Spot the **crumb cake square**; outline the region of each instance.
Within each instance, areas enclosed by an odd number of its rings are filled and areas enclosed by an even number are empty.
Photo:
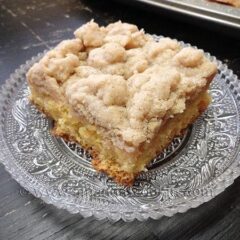
[[[55,124],[52,131],[54,135],[76,142],[91,152],[93,157],[92,164],[97,171],[103,171],[118,183],[126,185],[131,185],[138,174],[145,169],[146,165],[171,142],[174,137],[178,135],[206,109],[210,102],[210,97],[207,91],[208,87],[216,72],[216,65],[208,60],[201,51],[190,47],[182,47],[177,41],[166,38],[162,38],[157,42],[149,35],[138,29],[135,25],[119,22],[113,23],[101,28],[96,22],[92,21],[76,30],[74,39],[64,41],[50,51],[28,71],[27,78],[31,92],[30,99],[39,109],[54,120]]]

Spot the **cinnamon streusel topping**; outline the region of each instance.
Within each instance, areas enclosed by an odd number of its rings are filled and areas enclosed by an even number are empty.
[[[120,148],[130,152],[139,147],[143,142],[150,141],[165,121],[176,114],[181,113],[185,110],[186,102],[195,96],[209,84],[208,78],[216,72],[216,65],[208,60],[201,51],[190,47],[182,47],[177,41],[162,37],[158,43],[149,35],[145,34],[143,30],[139,30],[135,25],[119,22],[111,24],[106,27],[99,27],[97,23],[91,21],[75,31],[75,39],[64,41],[54,49],[47,53],[45,57],[31,68],[28,74],[28,81],[36,87],[41,92],[50,96],[54,96],[56,100],[65,101],[78,116],[101,128],[113,143]]]

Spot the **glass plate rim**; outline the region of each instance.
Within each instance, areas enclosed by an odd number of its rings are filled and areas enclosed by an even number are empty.
[[[27,174],[17,167],[15,161],[9,161],[9,157],[13,157],[4,140],[3,135],[2,126],[0,127],[0,143],[3,147],[0,153],[0,161],[13,178],[24,188],[38,198],[40,198],[48,204],[52,204],[57,207],[65,209],[72,213],[80,213],[82,216],[87,217],[93,216],[97,219],[102,219],[107,218],[113,221],[116,221],[121,219],[125,221],[130,221],[137,219],[141,221],[146,220],[149,218],[158,219],[163,216],[171,216],[179,212],[184,212],[189,209],[194,208],[210,200],[222,192],[233,183],[233,182],[240,174],[240,153],[238,152],[235,161],[217,178],[212,180],[216,185],[214,189],[207,189],[207,194],[201,196],[201,191],[199,191],[199,196],[189,199],[182,198],[183,202],[182,202],[175,206],[171,205],[166,209],[161,208],[161,206],[152,206],[152,208],[146,207],[146,209],[142,208],[137,211],[129,212],[129,210],[125,212],[113,211],[106,211],[106,209],[90,209],[85,206],[77,205],[73,202],[75,198],[66,197],[66,198],[61,197],[60,199],[56,196],[49,197],[49,193],[52,192],[37,186],[40,184],[34,179],[34,188],[29,182],[30,178]],[[15,86],[16,88],[16,80],[19,73],[26,71],[25,66],[32,64],[46,53],[46,50],[34,56],[24,64],[20,65],[10,76],[1,87],[0,92],[0,109],[3,109],[5,104],[5,99],[7,94],[11,94],[11,88]],[[230,81],[238,90],[238,96],[240,100],[240,86],[238,78],[227,66],[213,56],[211,56],[208,52],[204,52],[207,57],[213,61],[216,62],[220,71],[225,71],[228,76],[232,76]],[[191,46],[190,44],[186,44],[182,41],[178,41],[185,46]],[[153,35],[156,40],[162,37],[162,36]],[[2,114],[1,113],[0,120],[1,120],[0,125],[2,125]]]

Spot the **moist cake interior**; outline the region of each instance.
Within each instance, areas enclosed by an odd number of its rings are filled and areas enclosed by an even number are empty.
[[[38,108],[55,120],[53,134],[68,140],[78,142],[83,147],[91,152],[93,156],[92,162],[95,169],[105,172],[119,183],[126,185],[131,185],[138,173],[145,170],[145,166],[159,153],[168,145],[175,136],[181,135],[182,131],[198,117],[201,113],[205,111],[211,100],[210,95],[205,91],[196,97],[193,101],[188,103],[188,108],[182,113],[177,115],[168,121],[161,127],[153,140],[140,146],[137,151],[130,153],[120,150],[109,141],[103,137],[101,133],[94,125],[90,124],[85,121],[81,121],[69,112],[67,107],[61,104],[57,104],[53,100],[38,94],[39,93],[34,93],[31,95],[31,99]],[[45,98],[43,107],[42,101]]]

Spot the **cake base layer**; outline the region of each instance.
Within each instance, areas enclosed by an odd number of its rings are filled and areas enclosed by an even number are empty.
[[[130,153],[122,150],[114,146],[102,133],[103,131],[95,126],[88,123],[85,120],[73,115],[65,104],[54,101],[51,97],[41,95],[33,89],[31,89],[31,100],[40,110],[53,119],[55,123],[52,132],[55,136],[63,137],[67,140],[78,142],[81,146],[90,151],[93,157],[92,164],[95,169],[106,173],[117,182],[124,185],[132,185],[136,177],[141,171],[145,170],[145,166],[159,153],[165,148],[167,147],[174,137],[178,136],[205,111],[210,102],[210,95],[205,91],[201,93],[194,99],[187,103],[186,109],[183,113],[175,115],[173,119],[168,119],[151,141],[142,145],[135,151]]]
[[[143,149],[141,154],[135,162],[136,170],[131,172],[119,170],[119,163],[115,160],[110,160],[106,159],[102,160],[97,157],[99,156],[98,152],[94,152],[94,158],[92,162],[95,169],[105,172],[119,183],[129,186],[133,184],[135,179],[140,172],[145,169],[145,167],[157,154],[161,152],[170,144],[174,137],[181,136],[185,129],[195,121],[207,108],[211,101],[210,95],[206,91],[198,96],[195,100],[189,103],[185,111],[181,114],[176,115],[173,119],[168,120],[161,128],[159,132],[151,142],[144,145]]]

